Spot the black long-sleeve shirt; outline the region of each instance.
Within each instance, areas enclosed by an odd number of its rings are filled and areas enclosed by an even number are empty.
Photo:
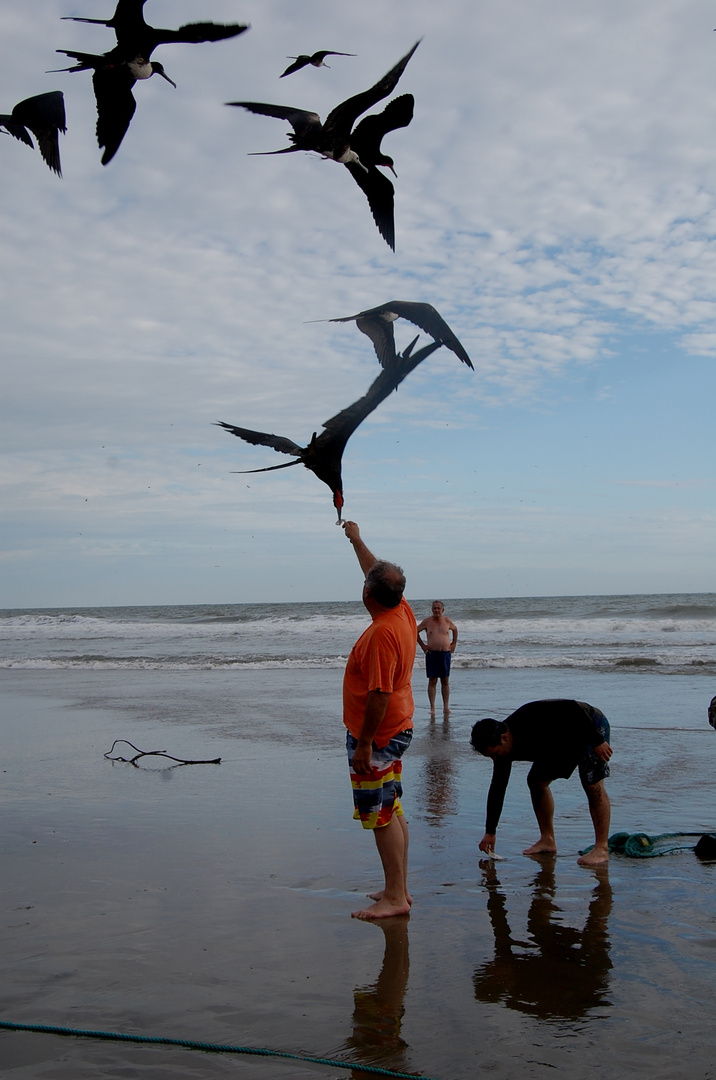
[[[589,747],[595,747],[606,740],[595,721],[595,717],[602,715],[589,704],[570,699],[548,699],[526,703],[504,720],[513,738],[512,750],[508,756],[493,759],[493,774],[488,794],[485,831],[489,834],[496,833],[511,772],[512,762],[516,760],[530,761],[543,768],[548,778],[569,777]]]

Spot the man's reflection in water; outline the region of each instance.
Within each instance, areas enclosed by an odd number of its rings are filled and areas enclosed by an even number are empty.
[[[404,1009],[404,999],[409,972],[408,929],[409,915],[374,921],[371,925],[379,927],[385,935],[385,948],[381,970],[376,982],[367,986],[359,986],[354,990],[353,1034],[345,1042],[343,1049],[352,1049],[351,1056],[362,1064],[406,1072],[405,1056],[408,1046],[400,1035]],[[357,1080],[365,1080],[366,1072],[353,1070],[350,1075]]]
[[[584,1017],[590,1010],[611,1004],[607,996],[611,963],[609,955],[608,920],[613,904],[607,866],[595,868],[596,882],[584,928],[579,930],[561,923],[561,910],[554,899],[556,890],[554,859],[544,859],[532,883],[533,895],[527,918],[528,941],[514,939],[508,922],[505,896],[501,891],[494,862],[480,862],[488,892],[487,909],[495,936],[495,958],[477,968],[474,977],[476,999],[485,1002],[502,1002],[509,1008],[547,1020],[562,1019],[574,1020]]]
[[[417,780],[419,816],[431,826],[438,827],[444,824],[444,818],[457,814],[457,801],[455,792],[453,750],[450,739],[450,726],[447,718],[440,727],[432,723],[425,735],[425,757]]]

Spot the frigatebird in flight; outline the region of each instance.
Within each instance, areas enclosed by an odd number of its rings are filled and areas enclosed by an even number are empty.
[[[98,112],[97,137],[100,148],[104,149],[102,164],[106,166],[116,153],[128,128],[136,109],[136,103],[132,91],[135,82],[158,74],[177,87],[165,72],[162,63],[151,61],[151,54],[160,45],[170,43],[197,43],[221,40],[237,36],[249,28],[244,24],[223,24],[204,22],[186,24],[175,30],[156,28],[146,23],[143,14],[144,0],[119,0],[112,18],[106,20],[76,17],[64,17],[71,20],[104,25],[115,30],[117,44],[110,52],[100,55],[63,50],[56,50],[76,60],[77,64],[64,70],[70,71],[93,70],[93,83]]]
[[[304,54],[288,58],[294,60],[293,64],[289,65],[280,77],[282,78],[299,70],[309,65],[316,67],[329,67],[324,62],[326,56],[330,55],[349,56],[357,55],[327,50],[322,50],[313,53],[312,55]]]
[[[211,22],[201,22],[186,24],[175,30],[152,27],[144,19],[143,10],[146,0],[119,0],[113,16],[107,20],[81,17],[63,17],[67,20],[103,25],[114,29],[118,45],[113,52],[120,61],[134,60],[140,57],[144,62],[148,62],[154,49],[163,44],[174,43],[197,43],[221,40],[237,36],[249,28],[247,24],[222,24]]]
[[[355,321],[359,330],[370,338],[381,366],[388,369],[396,362],[396,356],[393,323],[399,318],[404,318],[428,334],[439,344],[444,344],[457,355],[460,360],[473,370],[473,365],[464,347],[448,325],[432,305],[425,303],[402,301],[393,301],[361,312],[354,316],[324,320],[331,322],[346,322]]]
[[[0,126],[9,134],[33,148],[34,144],[28,130],[34,134],[41,154],[46,163],[58,176],[62,176],[59,148],[59,132],[66,133],[66,121],[63,95],[61,91],[51,91],[25,99],[13,107],[11,114],[0,114]]]
[[[392,92],[420,41],[381,79],[369,89],[351,97],[334,108],[322,124],[318,113],[287,106],[247,101],[234,101],[225,104],[241,107],[255,114],[271,116],[289,121],[294,131],[288,135],[293,145],[270,154],[280,154],[301,151],[313,151],[340,163],[359,162],[358,156],[351,146],[351,134],[354,123],[360,115]]]
[[[381,140],[387,133],[400,127],[406,127],[413,119],[414,99],[411,93],[394,98],[381,113],[364,117],[356,126],[350,137],[351,148],[358,156],[360,164],[346,161],[346,167],[367,198],[375,222],[381,234],[394,252],[395,248],[394,199],[394,188],[392,183],[376,166],[388,167],[396,176],[393,159],[381,151]]]
[[[96,136],[99,147],[104,150],[101,161],[106,166],[115,155],[127,131],[136,109],[136,102],[132,90],[136,81],[150,78],[153,74],[158,74],[176,88],[175,82],[165,73],[162,63],[145,61],[140,58],[132,60],[120,60],[113,52],[99,55],[63,50],[57,50],[76,60],[76,65],[60,70],[73,72],[93,69],[92,79],[97,108]]]
[[[217,422],[225,430],[251,444],[268,446],[279,452],[293,456],[295,460],[267,468],[241,471],[246,474],[278,470],[302,463],[330,488],[340,524],[344,501],[342,475],[342,456],[349,438],[365,418],[376,409],[425,358],[441,346],[441,342],[434,341],[412,354],[417,336],[402,353],[397,356],[391,366],[382,370],[365,395],[324,423],[324,431],[319,435],[314,432],[308,445],[303,447],[284,437],[235,426],[224,422]]]

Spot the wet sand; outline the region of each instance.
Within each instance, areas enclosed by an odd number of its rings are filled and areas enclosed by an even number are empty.
[[[581,869],[574,859],[592,834],[577,780],[555,783],[559,857],[534,861],[519,854],[535,837],[522,769],[515,767],[498,839],[504,863],[478,859],[490,765],[473,754],[466,740],[473,719],[534,697],[577,694],[601,706],[611,719],[616,751],[609,788],[614,806],[612,831],[713,831],[716,735],[705,722],[709,680],[642,675],[598,676],[578,690],[558,677],[481,672],[454,678],[451,723],[429,725],[424,687],[416,678],[416,736],[405,762],[406,810],[411,830],[412,916],[375,927],[348,917],[379,879],[373,842],[352,819],[339,712],[340,673],[326,671],[112,675],[4,671],[0,677],[3,759],[2,979],[0,1019],[164,1036],[275,1049],[414,1072],[440,1080],[541,1076],[685,1078],[715,1076],[712,1022],[716,967],[716,863],[702,863],[689,851],[653,860],[613,859],[607,872]],[[352,1075],[330,1066],[0,1031],[0,1072],[14,1080],[249,1077],[268,1080]],[[172,768],[162,759],[145,759],[142,769],[103,760],[115,737],[182,757],[222,757],[222,764]]]

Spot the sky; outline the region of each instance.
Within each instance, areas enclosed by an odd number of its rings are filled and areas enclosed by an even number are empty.
[[[96,113],[90,73],[46,73],[69,62],[54,50],[109,51],[114,32],[61,16],[111,17],[114,0],[0,0],[0,113],[32,94],[62,89],[69,127],[61,142],[63,179],[51,174],[37,152],[0,135],[0,346],[3,392],[0,402],[0,608],[343,600],[359,598],[360,573],[324,485],[301,466],[276,473],[238,474],[289,459],[226,434],[214,421],[274,432],[304,445],[323,422],[363,394],[380,370],[369,342],[352,324],[324,322],[396,299],[433,303],[474,360],[474,373],[441,347],[351,437],[342,461],[346,510],[375,554],[403,565],[412,597],[474,597],[715,591],[716,197],[716,3],[683,0],[360,0],[146,0],[147,22],[168,28],[203,19],[252,24],[240,37],[216,43],[160,46],[154,53],[178,88],[157,77],[136,84],[137,113],[114,160],[103,168],[95,138]],[[224,106],[228,100],[258,100],[314,110],[324,119],[335,105],[376,82],[420,39],[395,92],[415,95],[415,120],[383,141],[396,166],[396,253],[375,229],[365,198],[344,167],[311,154],[249,156],[287,146],[287,122]],[[279,78],[290,56],[326,48],[358,54]],[[396,323],[398,346],[412,340],[414,327]]]

